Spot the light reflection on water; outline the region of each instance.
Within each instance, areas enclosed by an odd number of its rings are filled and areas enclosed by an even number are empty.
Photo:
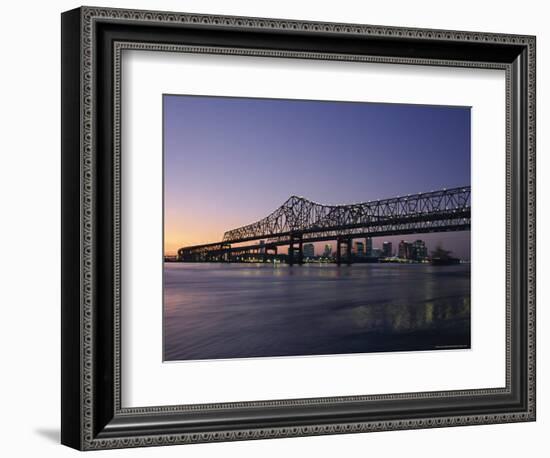
[[[470,348],[470,268],[468,264],[445,266],[386,264],[360,264],[339,267],[330,264],[295,266],[263,264],[165,263],[164,318],[165,360],[207,359],[355,353],[393,351],[430,350],[440,348]]]

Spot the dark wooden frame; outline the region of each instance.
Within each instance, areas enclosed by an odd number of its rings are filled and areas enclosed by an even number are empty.
[[[62,443],[80,450],[216,441],[525,421],[535,420],[535,37],[527,36],[249,18],[82,7],[62,14]],[[344,60],[504,69],[506,73],[507,119],[507,382],[505,388],[363,396],[125,409],[120,406],[120,287],[120,239],[119,140],[120,52],[124,49],[140,49]]]

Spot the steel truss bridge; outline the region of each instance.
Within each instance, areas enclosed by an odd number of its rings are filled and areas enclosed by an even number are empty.
[[[298,196],[292,196],[282,205],[268,216],[254,223],[227,231],[220,242],[185,247],[178,249],[178,260],[192,262],[210,262],[231,261],[237,258],[253,254],[263,256],[264,261],[271,254],[277,254],[277,246],[289,246],[287,262],[291,265],[296,263],[301,265],[303,258],[303,244],[322,241],[336,241],[336,263],[341,264],[343,256],[346,263],[351,263],[351,251],[353,239],[371,237],[470,230],[471,208],[471,187],[467,186],[347,205],[323,205]]]

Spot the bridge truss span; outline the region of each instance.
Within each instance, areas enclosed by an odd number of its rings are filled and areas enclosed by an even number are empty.
[[[182,248],[177,252],[180,260],[230,259],[232,253],[253,252],[275,250],[277,246],[289,245],[291,254],[295,247],[301,257],[303,243],[309,242],[334,240],[345,243],[349,248],[353,238],[436,232],[470,230],[471,208],[471,186],[458,187],[379,200],[343,205],[325,205],[297,196],[292,196],[282,205],[266,217],[256,222],[225,232],[221,242]],[[242,245],[255,240],[254,244]]]
[[[458,188],[448,189],[347,205],[323,205],[301,197],[292,196],[280,207],[265,218],[251,224],[225,232],[222,242],[229,243],[237,243],[260,239],[273,239],[292,233],[312,233],[342,231],[361,228],[373,228],[377,226],[400,225],[409,225],[415,223],[431,222],[444,220],[448,222],[455,219],[470,218],[470,186]]]

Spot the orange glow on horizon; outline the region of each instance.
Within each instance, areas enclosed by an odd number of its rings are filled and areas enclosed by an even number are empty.
[[[213,229],[207,232],[203,230],[196,232],[179,230],[175,227],[172,231],[165,229],[164,240],[164,254],[169,256],[177,254],[177,250],[182,247],[210,243],[220,241],[223,236],[223,232]]]
[[[243,226],[262,218],[256,215],[245,217],[239,215],[232,211],[227,211],[223,214],[215,210],[211,207],[206,210],[206,206],[202,207],[198,212],[196,210],[190,214],[189,210],[181,207],[171,206],[165,207],[164,222],[164,256],[173,256],[177,254],[177,250],[183,247],[211,243],[220,242],[223,238],[224,233],[228,230]]]

